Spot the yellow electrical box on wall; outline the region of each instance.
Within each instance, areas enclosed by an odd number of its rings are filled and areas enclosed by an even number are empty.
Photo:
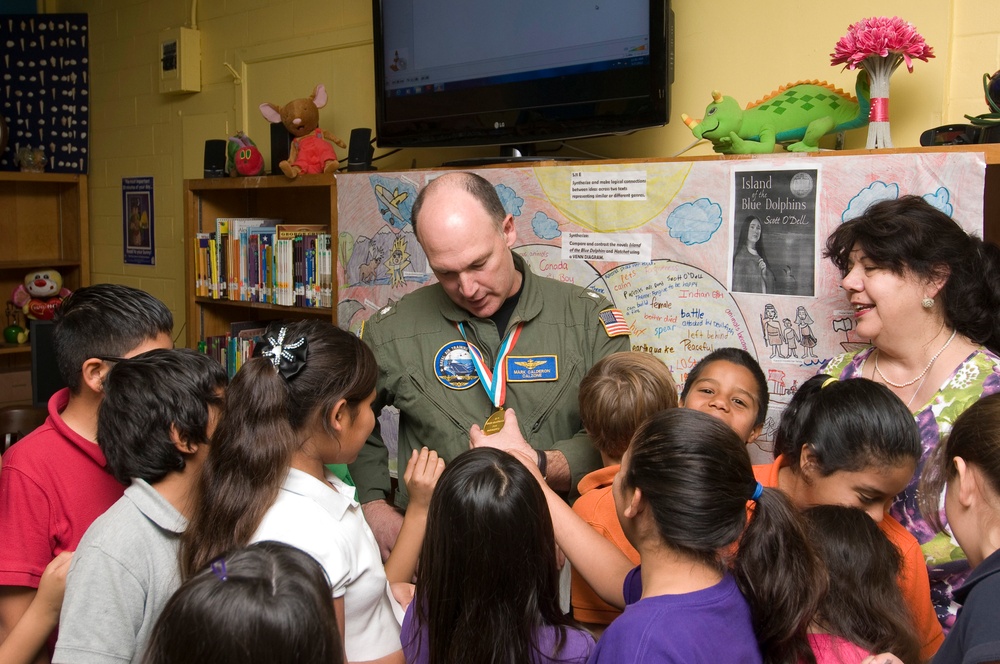
[[[201,72],[200,31],[190,28],[180,27],[167,29],[161,32],[159,40],[160,56],[160,66],[159,89],[160,93],[184,93],[199,92],[201,88]]]

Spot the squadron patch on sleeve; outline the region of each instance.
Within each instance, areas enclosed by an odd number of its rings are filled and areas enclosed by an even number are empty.
[[[599,312],[599,318],[604,327],[606,332],[609,337],[628,335],[630,331],[627,323],[621,311],[615,308],[611,308]]]

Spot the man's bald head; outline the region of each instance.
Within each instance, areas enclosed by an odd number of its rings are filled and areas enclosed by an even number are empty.
[[[438,195],[447,195],[448,190],[459,190],[469,194],[480,203],[488,216],[493,222],[497,232],[502,234],[504,220],[507,214],[499,197],[494,187],[488,180],[474,173],[466,172],[453,172],[441,176],[427,183],[418,195],[411,212],[411,225],[415,234],[420,242],[418,227],[419,216],[428,198],[432,198]]]

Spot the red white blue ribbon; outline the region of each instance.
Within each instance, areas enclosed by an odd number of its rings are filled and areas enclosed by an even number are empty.
[[[472,344],[468,342],[463,323],[459,322],[457,326],[460,333],[466,341],[475,369],[491,401],[496,408],[502,407],[506,396],[506,374],[505,367],[506,359],[516,344],[520,334],[523,323],[519,323],[509,330],[501,343],[496,361],[492,371],[486,364],[479,350]]]

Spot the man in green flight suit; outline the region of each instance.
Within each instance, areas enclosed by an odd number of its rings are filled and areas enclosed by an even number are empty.
[[[608,354],[631,349],[627,324],[610,302],[594,291],[532,274],[525,261],[511,250],[517,238],[513,215],[507,214],[491,182],[473,173],[453,172],[429,182],[419,194],[411,212],[414,233],[438,282],[424,287],[381,309],[362,326],[361,337],[374,350],[380,369],[374,408],[377,415],[386,404],[399,408],[398,467],[403,469],[413,450],[427,445],[447,462],[469,448],[471,426],[481,425],[502,407],[515,410],[523,439],[535,449],[550,487],[573,497],[578,481],[602,462],[582,428],[577,403],[578,384],[593,364]],[[399,531],[408,497],[401,481],[392,507],[388,501],[390,486],[386,449],[376,428],[351,468],[366,517],[386,557]],[[492,423],[503,427],[503,412]]]

